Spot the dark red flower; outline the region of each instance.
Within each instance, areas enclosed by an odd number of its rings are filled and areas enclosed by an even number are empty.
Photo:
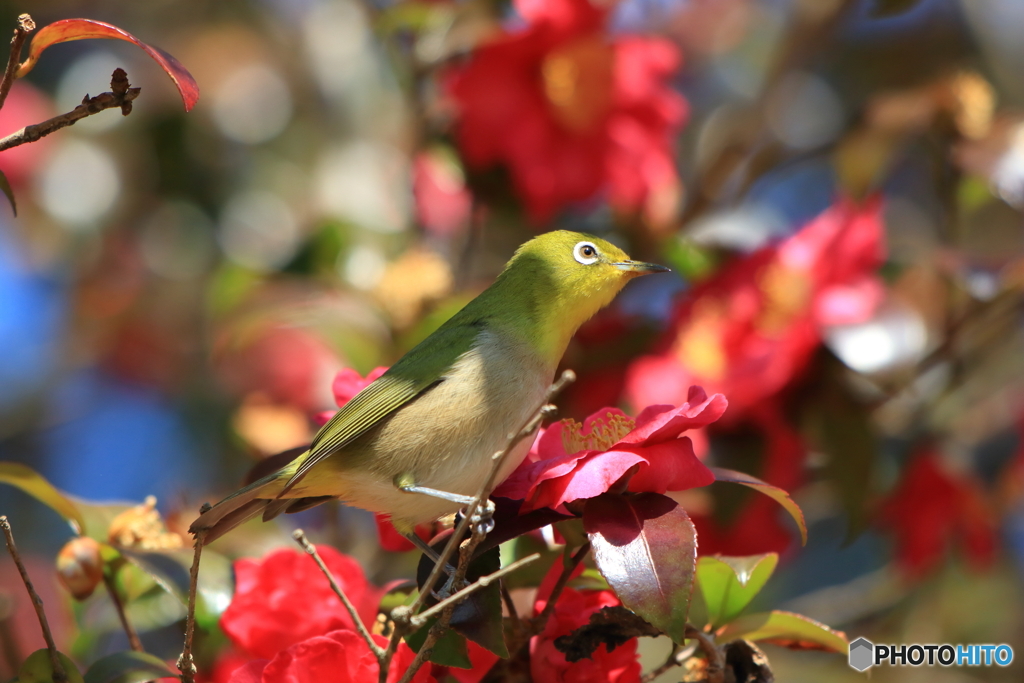
[[[514,0],[514,6],[527,25],[516,31],[504,31],[475,50],[467,64],[451,73],[451,92],[459,108],[458,143],[468,165],[475,168],[505,164],[533,220],[544,221],[567,203],[587,200],[604,190],[615,208],[630,211],[645,207],[656,212],[658,205],[677,195],[679,183],[672,156],[672,138],[686,120],[686,102],[665,83],[681,61],[675,45],[660,39],[637,37],[610,38],[604,29],[610,4],[580,0]]]
[[[556,607],[542,633],[530,640],[531,672],[534,683],[588,683],[599,681],[613,683],[639,683],[641,668],[637,654],[637,640],[633,639],[609,652],[606,645],[602,644],[593,653],[591,658],[571,663],[566,661],[565,655],[555,647],[554,640],[588,623],[591,615],[604,607],[618,606],[622,603],[611,590],[596,591],[565,588],[557,600]],[[558,561],[553,565],[539,591],[534,610],[538,615],[544,610],[555,577],[561,573],[562,563]]]
[[[741,259],[682,296],[673,315],[674,324],[660,345],[660,352],[636,360],[628,372],[626,392],[633,405],[679,402],[693,383],[727,394],[734,410],[729,415],[735,419],[787,385],[804,367],[821,341],[821,326],[866,321],[881,300],[884,290],[875,272],[884,259],[881,201],[873,198],[862,205],[843,199],[788,239]]]
[[[235,563],[236,586],[233,600],[221,617],[221,626],[238,648],[254,657],[270,660],[280,651],[314,636],[320,636],[334,630],[355,628],[351,618],[312,559],[298,550],[282,549],[269,554],[262,560],[241,559]],[[365,623],[373,624],[380,600],[384,592],[367,581],[359,564],[353,559],[329,547],[319,546],[318,551],[344,591],[356,607]]]
[[[607,491],[626,474],[635,468],[627,486],[629,491],[662,493],[708,485],[714,481],[714,476],[695,455],[692,440],[683,432],[703,428],[720,418],[727,406],[726,397],[717,394],[709,398],[700,387],[691,387],[687,401],[678,407],[663,405],[649,406],[634,420],[615,408],[607,408],[588,417],[582,425],[570,419],[557,422],[539,435],[530,455],[494,493],[498,496],[524,500],[522,512],[544,507],[558,509],[568,502],[597,496]]]
[[[922,576],[935,567],[954,543],[961,544],[968,559],[977,567],[983,567],[993,561],[996,545],[995,518],[979,482],[969,473],[954,473],[945,469],[937,453],[925,451],[913,457],[904,470],[901,480],[880,508],[879,523],[895,535],[897,563],[912,577]]]
[[[292,645],[269,660],[264,659],[251,661],[235,671],[228,683],[319,683],[326,680],[335,683],[369,683],[377,680],[379,671],[378,662],[363,639],[351,630],[337,630],[321,636],[315,636]],[[387,683],[397,683],[408,668],[415,656],[407,645],[401,642],[388,671]],[[420,668],[413,678],[414,683],[431,683],[430,665]],[[386,646],[386,639],[378,637],[378,644]]]

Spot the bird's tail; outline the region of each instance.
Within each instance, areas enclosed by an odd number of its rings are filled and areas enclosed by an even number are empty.
[[[332,496],[281,497],[284,491],[284,484],[291,477],[288,468],[282,468],[267,475],[233,493],[200,515],[189,528],[189,532],[195,536],[201,531],[205,531],[204,544],[212,542],[243,523],[257,516],[262,516],[263,521],[268,521],[283,513],[293,513],[308,509],[332,498]]]
[[[201,531],[205,532],[204,543],[212,542],[229,531],[262,513],[267,504],[274,499],[280,486],[272,486],[279,481],[279,472],[274,472],[240,489],[219,502],[199,516],[188,529],[191,534],[196,535]]]

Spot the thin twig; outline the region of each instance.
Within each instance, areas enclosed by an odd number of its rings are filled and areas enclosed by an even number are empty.
[[[640,683],[651,683],[659,677],[671,669],[680,665],[696,651],[697,645],[693,644],[688,645],[684,648],[674,643],[672,649],[663,664],[643,675],[640,680]]]
[[[563,569],[552,590],[543,610],[532,622],[532,628],[534,635],[542,632],[555,609],[557,600],[569,581],[573,573],[591,549],[591,545],[589,541],[581,546],[573,556],[564,564]]]
[[[105,571],[103,575],[104,583],[114,605],[123,628],[127,636],[131,649],[138,652],[145,652],[138,634],[128,619],[124,603],[122,601],[112,577]]]
[[[177,667],[181,674],[182,683],[194,683],[197,670],[194,662],[192,650],[195,628],[195,613],[198,578],[201,554],[208,529],[201,529],[196,532],[194,540],[195,546],[193,563],[190,572],[190,580],[184,644],[182,653],[177,662]],[[208,504],[204,504],[199,511],[201,515],[211,508]]]
[[[126,73],[122,68],[116,68],[112,75],[111,86],[112,92],[106,92],[91,98],[86,95],[81,104],[71,111],[38,124],[31,125],[0,139],[0,151],[36,141],[56,131],[71,125],[83,118],[90,116],[106,109],[120,108],[124,116],[128,115],[132,109],[132,101],[138,97],[141,88],[131,88]]]
[[[292,533],[293,537],[306,553],[310,555],[326,578],[335,594],[339,597],[354,623],[356,630],[368,645],[370,649],[380,661],[386,651],[377,644],[363,622],[358,612],[338,583],[320,556],[315,547],[308,539],[302,529],[297,529]]]
[[[16,73],[20,62],[20,57],[24,43],[30,33],[35,30],[36,26],[29,14],[21,14],[18,18],[18,25],[15,29],[11,42],[11,47],[8,62],[0,86],[0,108],[2,108],[16,77]]]
[[[380,681],[386,680],[387,669],[402,637],[409,632],[414,615],[419,611],[450,560],[456,548],[460,547],[460,559],[451,584],[457,587],[463,582],[474,550],[488,532],[476,517],[480,507],[489,497],[497,483],[497,475],[509,454],[519,442],[531,435],[553,408],[549,403],[565,386],[575,380],[575,373],[566,369],[556,382],[549,387],[541,404],[518,431],[509,435],[505,447],[493,455],[491,470],[472,501],[463,512],[463,516],[434,566],[420,593],[411,606],[398,608],[391,613],[396,627],[380,662]],[[452,601],[441,612],[441,616],[431,628],[423,645],[399,683],[411,681],[416,672],[429,658],[433,645],[448,627],[456,601]],[[472,534],[466,542],[460,543],[472,523]]]
[[[450,605],[454,605],[469,597],[473,593],[488,586],[495,581],[512,572],[537,560],[542,556],[538,552],[510,564],[499,570],[480,578],[470,585],[410,619],[410,624],[413,630],[419,629],[430,619],[440,613]]]
[[[702,631],[688,624],[685,631],[685,638],[696,639],[708,662],[706,673],[706,677],[707,683],[724,683],[725,679],[725,665],[723,656],[721,651],[710,637]]]
[[[503,582],[500,587],[502,599],[514,628],[518,629],[520,623],[520,619],[518,614],[518,610],[506,585]]]
[[[68,679],[67,674],[58,656],[58,651],[47,621],[43,606],[43,601],[35,590],[19,554],[14,539],[12,529],[7,516],[0,516],[0,526],[3,530],[6,539],[7,547],[19,571],[21,577],[35,609],[49,654],[53,673],[53,679],[55,683],[66,683]]]
[[[474,501],[467,506],[463,517],[441,555],[424,586],[425,590],[418,596],[412,608],[414,613],[423,605],[430,588],[434,586],[454,552],[458,539],[462,538],[482,501],[487,500],[496,483],[497,475],[508,455],[518,443],[535,431],[549,411],[549,403],[561,390],[575,379],[575,374],[570,370],[565,370],[557,381],[550,386],[541,405],[519,431],[509,436],[505,448],[492,456],[492,469],[475,497]]]

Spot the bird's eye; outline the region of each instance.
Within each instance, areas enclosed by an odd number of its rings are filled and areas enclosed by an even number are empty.
[[[574,246],[573,254],[576,261],[584,265],[590,265],[598,261],[598,249],[593,243],[587,242],[579,242]]]

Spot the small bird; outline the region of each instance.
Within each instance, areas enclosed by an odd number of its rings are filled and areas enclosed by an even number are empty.
[[[241,489],[202,513],[191,526],[190,533],[205,531],[204,540],[208,543],[260,513],[266,522],[284,512],[298,512],[335,497],[350,505],[389,515],[399,531],[409,535],[414,526],[457,511],[481,487],[490,472],[493,455],[504,447],[509,434],[520,429],[543,400],[566,348],[576,329],[612,300],[629,280],[644,274],[668,271],[662,266],[630,260],[621,249],[597,237],[563,230],[545,233],[521,245],[495,282],[347,403],[319,431],[308,450],[283,468]],[[523,461],[532,440],[524,438],[506,458],[496,481],[501,482]]]

